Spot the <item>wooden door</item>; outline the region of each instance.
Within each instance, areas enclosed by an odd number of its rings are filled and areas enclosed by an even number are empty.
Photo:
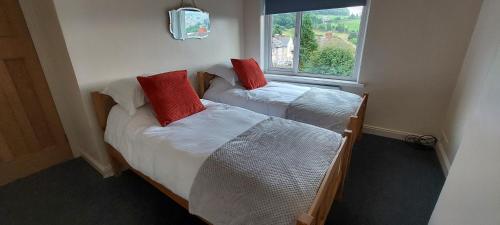
[[[18,0],[0,0],[0,186],[18,178],[23,177],[71,158],[72,154],[68,144],[46,81],[21,10]]]

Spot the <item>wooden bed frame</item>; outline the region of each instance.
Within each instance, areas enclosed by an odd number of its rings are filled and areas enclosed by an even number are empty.
[[[348,170],[354,139],[354,132],[350,130],[346,130],[337,154],[330,165],[320,186],[311,206],[307,212],[297,216],[296,225],[324,225],[332,204],[335,199],[341,198],[346,174]],[[179,196],[164,186],[158,183],[129,165],[120,153],[110,145],[106,144],[110,161],[115,175],[119,174],[123,171],[129,169],[144,179],[181,206],[187,210],[189,205],[187,200]],[[96,92],[91,92],[97,118],[100,128],[104,131],[106,127],[108,115],[112,107],[117,104],[110,96]]]
[[[362,132],[365,116],[368,100],[368,93],[364,93],[362,99],[361,103],[357,109],[355,114],[350,117],[348,125],[346,129],[352,131],[353,140],[355,140],[350,144],[354,144],[355,141],[360,139]],[[218,76],[205,72],[197,72],[198,88],[199,92],[198,94],[201,99],[210,86],[210,81]]]

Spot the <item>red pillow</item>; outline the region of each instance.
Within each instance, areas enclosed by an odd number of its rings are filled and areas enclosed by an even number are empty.
[[[239,80],[244,87],[249,90],[265,86],[267,83],[263,73],[258,64],[254,59],[231,59],[232,64],[235,71],[237,75]]]
[[[172,122],[176,121],[196,113],[204,110],[205,108],[189,82],[187,77],[187,73],[186,69],[181,71],[173,71],[146,77],[137,76],[137,79],[144,91],[147,97],[152,105],[160,125],[165,126]]]

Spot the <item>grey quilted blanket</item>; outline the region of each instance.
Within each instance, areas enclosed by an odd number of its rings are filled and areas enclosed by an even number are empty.
[[[253,224],[259,225],[284,224],[294,224],[297,216],[307,211],[311,204],[327,169],[338,149],[341,142],[341,136],[328,130],[310,125],[279,118],[270,117],[223,145],[210,156],[201,167],[194,181],[189,198],[189,209],[192,214],[198,215],[215,225],[230,225]]]
[[[289,105],[286,112],[286,118],[293,120],[310,124],[334,131],[338,133],[342,133],[346,127],[350,116],[354,114],[361,102],[361,98],[357,95],[339,90],[329,90],[317,88],[311,88],[311,89],[298,98]]]

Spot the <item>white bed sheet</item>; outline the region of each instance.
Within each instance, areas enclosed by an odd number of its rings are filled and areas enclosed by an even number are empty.
[[[204,95],[204,98],[215,102],[219,102],[248,109],[262,114],[284,118],[288,105],[310,89],[310,87],[301,86],[290,84],[270,81],[266,86],[251,90],[247,90],[238,84],[233,86],[222,78],[217,77],[211,80],[210,87]]]
[[[268,116],[260,114],[241,108],[213,102],[206,100],[201,100],[208,109],[172,123],[165,127],[161,127],[157,121],[149,105],[142,106],[135,115],[129,116],[126,111],[117,105],[112,108],[108,117],[107,126],[105,133],[105,141],[119,151],[131,166],[172,191],[187,200],[194,179],[200,167],[207,157],[225,143],[236,137],[260,122],[268,118]]]

